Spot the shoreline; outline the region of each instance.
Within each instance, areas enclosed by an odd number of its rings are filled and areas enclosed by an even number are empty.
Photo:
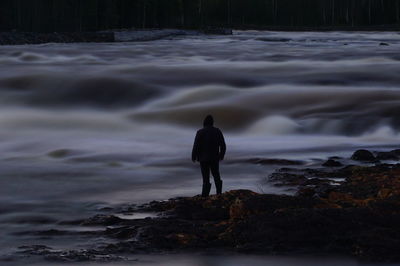
[[[366,262],[400,262],[400,236],[397,229],[400,218],[400,166],[397,162],[400,158],[400,150],[373,153],[366,150],[358,150],[350,158],[332,157],[321,165],[310,168],[305,165],[299,168],[288,165],[277,170],[269,176],[268,180],[272,185],[297,189],[295,195],[273,194],[262,194],[247,190],[231,190],[219,196],[214,195],[206,198],[200,196],[175,198],[162,201],[154,201],[141,205],[131,205],[112,210],[108,214],[103,212],[83,220],[61,221],[61,225],[78,226],[82,228],[79,234],[111,240],[111,242],[80,250],[61,250],[41,245],[23,246],[18,248],[21,255],[31,257],[41,257],[47,260],[61,262],[96,261],[100,262],[129,261],[125,255],[146,254],[188,254],[195,252],[222,254],[246,254],[296,256],[322,255],[351,257]],[[37,236],[46,236],[69,235],[68,231],[52,229],[33,233]],[[100,228],[96,231],[85,231],[85,228]],[[350,160],[355,163],[345,165]]]
[[[400,32],[400,25],[376,25],[374,26],[321,26],[317,27],[309,26],[268,26],[262,27],[258,26],[240,27],[234,29],[237,30],[247,30],[274,31],[297,32],[328,32],[333,31],[356,32],[360,32],[358,31],[365,32],[373,31],[380,32]]]
[[[113,30],[93,32],[64,32],[46,33],[24,32],[0,32],[0,45],[25,45],[34,44],[57,43],[102,43],[125,42],[138,42],[158,40],[171,37],[180,36],[214,35],[232,35],[232,29],[221,29],[197,30],[167,29],[155,29],[133,30]]]
[[[271,26],[261,27],[255,26],[232,28],[214,28],[198,30],[194,29],[136,29],[132,30],[126,29],[121,29],[90,32],[61,32],[47,33],[25,32],[0,32],[0,45],[25,45],[34,44],[57,43],[98,43],[121,42],[129,42],[152,41],[177,36],[217,35],[232,35],[234,30],[251,31],[251,30],[260,31],[306,32],[332,32],[336,31],[353,32],[400,32],[400,26],[396,25],[379,25],[375,26],[325,26],[321,27],[287,26]]]

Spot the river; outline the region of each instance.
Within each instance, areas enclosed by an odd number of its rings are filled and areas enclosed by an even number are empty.
[[[248,163],[253,158],[277,158],[302,160],[309,164],[319,164],[334,155],[349,157],[354,150],[361,147],[376,150],[398,148],[400,124],[399,110],[400,100],[400,37],[399,33],[359,32],[283,32],[237,31],[231,36],[182,36],[147,42],[90,44],[56,44],[4,46],[0,49],[0,225],[0,256],[9,256],[21,245],[45,244],[57,248],[74,248],[85,245],[69,237],[42,238],[28,232],[58,227],[58,223],[67,219],[89,217],[105,207],[199,194],[201,187],[200,171],[190,160],[193,138],[205,115],[213,114],[218,127],[224,132],[228,148],[226,158],[221,167],[226,190],[240,188],[272,193],[291,193],[268,184],[267,177],[276,167]],[[261,259],[247,258],[255,265],[270,265],[277,258]],[[209,265],[233,265],[232,258],[212,260]],[[193,257],[192,265],[208,265],[200,263]],[[313,265],[309,260],[303,265]]]

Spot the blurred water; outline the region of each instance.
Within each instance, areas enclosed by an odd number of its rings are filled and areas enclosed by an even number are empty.
[[[358,32],[301,33],[242,31],[230,36],[209,36],[179,37],[151,42],[98,44],[55,44],[12,46],[3,46],[0,52],[0,171],[0,222],[5,230],[0,232],[0,248],[4,254],[19,245],[46,243],[56,246],[74,246],[74,239],[43,239],[15,236],[15,232],[49,226],[70,217],[87,217],[105,206],[130,202],[137,203],[177,196],[198,194],[200,187],[199,169],[189,161],[194,133],[202,124],[203,117],[211,112],[215,117],[217,126],[225,132],[228,148],[226,159],[221,168],[227,189],[246,188],[258,191],[278,193],[285,192],[267,185],[264,180],[273,167],[248,164],[245,160],[257,157],[301,159],[311,162],[316,158],[323,160],[332,155],[348,156],[358,147],[381,149],[397,148],[399,143],[400,59],[400,37],[399,33]],[[48,225],[36,221],[48,220]]]

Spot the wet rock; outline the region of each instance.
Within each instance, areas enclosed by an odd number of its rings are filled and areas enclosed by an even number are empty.
[[[378,45],[383,46],[389,46],[389,44],[384,42],[382,42]]]
[[[281,184],[297,185],[299,189],[295,195],[278,195],[260,194],[247,190],[232,190],[217,196],[203,198],[199,196],[175,198],[165,201],[154,201],[134,208],[137,212],[152,211],[160,214],[153,218],[126,220],[110,215],[99,215],[83,221],[81,225],[104,225],[109,226],[94,233],[94,237],[111,240],[93,249],[71,250],[54,250],[45,246],[32,246],[23,249],[24,254],[43,256],[47,259],[63,262],[119,260],[122,254],[208,251],[241,252],[263,254],[330,254],[353,255],[366,260],[400,262],[400,233],[398,229],[400,222],[400,164],[383,164],[373,166],[348,166],[340,168],[317,168],[297,169],[285,168],[289,171],[284,173],[283,168],[271,175],[271,179]],[[346,177],[340,182],[332,185],[330,177]],[[48,231],[52,234],[60,232]]]
[[[313,197],[316,193],[315,189],[311,187],[304,187],[300,189],[296,192],[296,196],[307,197]]]
[[[369,151],[363,149],[355,151],[351,157],[352,160],[361,161],[369,162],[373,162],[377,160],[376,159],[374,155]]]
[[[301,161],[297,160],[278,159],[259,158],[251,158],[253,159],[249,159],[248,162],[256,164],[269,165],[301,165],[305,164]]]
[[[56,250],[46,246],[40,245],[33,245],[31,246],[23,246],[19,247],[19,253],[34,256],[40,256],[49,261],[56,262],[85,262],[94,261],[99,262],[122,261],[136,261],[121,256],[117,256],[103,253],[94,249],[70,250]]]
[[[278,38],[268,37],[270,38],[266,37],[259,37],[261,38],[257,38],[257,40],[267,42],[289,42],[293,39],[285,38]]]
[[[34,235],[43,236],[57,236],[68,235],[72,235],[76,232],[71,232],[63,230],[51,229],[47,230],[39,231],[25,231],[17,232],[13,233],[13,235],[20,236]],[[82,234],[82,232],[79,232],[79,234]]]
[[[112,161],[113,162],[108,162],[106,165],[110,167],[122,167],[123,165],[122,164],[118,162]]]
[[[349,172],[349,168],[347,167],[342,167],[344,168],[335,169],[319,168],[315,169],[311,168],[307,168],[302,170],[302,173],[309,178],[328,178],[326,179],[333,178],[344,177],[348,176]]]
[[[119,224],[125,220],[112,215],[97,215],[95,216],[85,220],[81,221],[80,224],[86,226],[97,226],[95,225],[107,226]]]
[[[400,149],[396,149],[389,152],[393,154],[394,154],[398,156],[400,156]]]
[[[326,197],[327,194],[332,191],[335,190],[335,187],[329,184],[325,183],[315,187],[312,189],[315,191],[315,195],[317,195],[319,197]]]
[[[58,149],[60,150],[55,150],[50,152],[47,154],[49,157],[58,158],[62,158],[66,157],[74,152],[68,149]]]
[[[381,160],[398,160],[398,156],[400,156],[396,153],[398,152],[392,151],[388,152],[378,152],[376,156],[376,159]]]
[[[340,167],[344,165],[342,163],[332,159],[327,160],[325,163],[321,164],[326,167]]]
[[[272,213],[278,210],[283,209],[293,209],[301,207],[308,207],[310,208],[319,202],[319,200],[311,198],[303,197],[297,197],[282,195],[264,195],[258,194],[252,197],[240,200],[236,200],[230,207],[230,219],[242,219],[256,214],[267,213]]]
[[[300,174],[280,172],[274,172],[276,173],[272,173],[269,177],[269,181],[274,183],[275,186],[297,186],[302,185],[306,183],[308,179],[304,175]]]
[[[308,179],[301,185],[304,186],[320,186],[324,184],[328,184],[332,181],[331,180],[323,178],[310,178],[312,179]]]
[[[19,251],[19,253],[28,253],[34,255],[42,255],[48,253],[50,253],[53,249],[50,247],[43,245],[29,245],[31,246],[25,245],[27,246],[22,246],[18,247]]]

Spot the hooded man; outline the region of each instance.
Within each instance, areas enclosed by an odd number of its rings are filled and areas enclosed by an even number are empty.
[[[194,162],[199,161],[200,163],[203,179],[202,196],[206,198],[209,194],[211,189],[210,176],[210,170],[213,176],[216,188],[216,193],[221,195],[222,191],[222,181],[220,176],[219,167],[219,161],[223,160],[225,155],[226,150],[226,146],[225,142],[224,137],[221,131],[213,126],[214,120],[212,116],[208,115],[205,119],[203,124],[204,126],[202,129],[198,130],[195,139],[192,152],[192,161]]]

